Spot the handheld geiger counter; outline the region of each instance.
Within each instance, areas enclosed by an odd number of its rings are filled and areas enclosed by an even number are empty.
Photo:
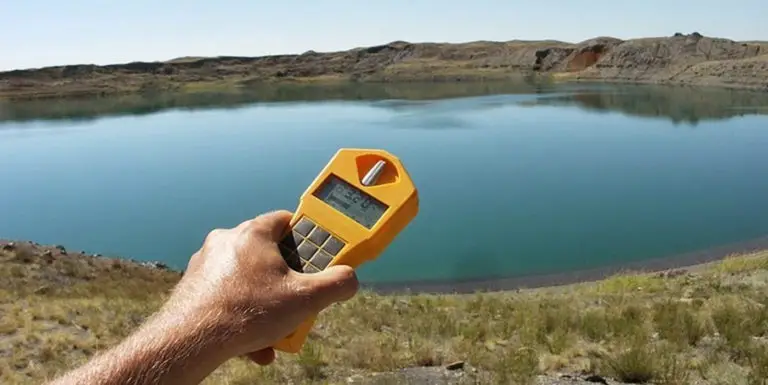
[[[333,265],[346,265],[356,269],[360,265],[376,258],[411,221],[418,213],[419,206],[417,189],[400,160],[387,151],[376,149],[355,149],[343,148],[338,151],[301,196],[286,233],[279,245],[281,254],[292,269],[305,273],[315,273]],[[316,315],[306,320],[291,334],[272,347],[278,350],[291,353],[299,352],[316,320]]]

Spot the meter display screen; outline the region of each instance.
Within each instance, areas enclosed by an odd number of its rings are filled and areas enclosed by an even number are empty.
[[[332,207],[369,229],[379,220],[388,207],[388,206],[348,183],[331,174],[326,181],[319,189],[315,191],[314,195]]]

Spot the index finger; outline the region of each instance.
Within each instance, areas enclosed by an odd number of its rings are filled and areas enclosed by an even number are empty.
[[[284,210],[277,210],[260,215],[253,219],[254,224],[268,236],[271,241],[279,242],[285,233],[290,223],[290,221],[293,215],[290,211]]]

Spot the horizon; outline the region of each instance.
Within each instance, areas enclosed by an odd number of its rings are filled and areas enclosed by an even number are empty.
[[[335,52],[402,41],[413,43],[464,43],[476,41],[506,42],[515,40],[534,41],[552,40],[575,43],[598,37],[609,36],[623,40],[671,36],[678,32],[686,35],[696,32],[708,37],[742,41],[768,41],[768,25],[760,22],[762,15],[754,10],[765,6],[758,0],[733,0],[726,9],[714,0],[702,0],[692,7],[689,2],[680,0],[650,0],[643,4],[627,3],[617,7],[613,1],[596,0],[586,9],[582,5],[562,0],[538,5],[521,1],[475,0],[470,7],[464,7],[465,2],[428,0],[411,3],[400,0],[378,3],[365,3],[348,0],[333,0],[320,4],[303,4],[298,0],[256,5],[244,0],[226,0],[216,3],[171,0],[157,5],[147,0],[103,5],[93,0],[77,0],[62,4],[47,0],[30,0],[9,4],[0,16],[0,34],[14,38],[0,40],[0,52],[13,52],[0,58],[0,71],[27,70],[66,65],[110,65],[137,62],[162,62],[185,57],[207,57],[231,56],[250,57],[300,54],[307,51]]]
[[[148,63],[167,62],[189,58],[203,59],[207,59],[223,57],[261,57],[291,55],[299,55],[307,51],[313,51],[317,53],[328,53],[343,52],[355,49],[386,45],[397,42],[403,42],[409,44],[426,44],[430,43],[443,44],[466,44],[476,42],[481,42],[504,43],[514,41],[528,42],[553,41],[569,44],[578,44],[582,42],[597,38],[615,38],[614,36],[604,35],[601,35],[579,41],[569,41],[554,39],[529,40],[525,39],[495,40],[482,39],[478,40],[456,41],[413,41],[397,40],[375,44],[324,51],[315,50],[311,48],[302,52],[279,52],[270,54],[258,55],[219,55],[211,56],[189,55],[175,57],[166,59],[144,60],[138,60],[118,62],[100,63],[89,63],[85,62],[77,63],[56,64],[37,67],[6,69],[0,69],[0,72],[7,72],[31,70],[37,70],[47,68],[68,66],[89,65],[105,66],[114,65],[122,65],[132,63]],[[667,36],[642,36],[629,38],[620,40],[625,41],[634,39],[671,37],[672,35]],[[752,40],[733,40],[737,42],[749,42],[768,43],[768,40]],[[710,36],[706,34],[700,34],[704,37],[715,38],[723,38],[718,36]],[[680,32],[684,35],[689,35],[693,33]]]

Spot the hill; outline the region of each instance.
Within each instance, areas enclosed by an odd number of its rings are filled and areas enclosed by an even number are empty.
[[[0,72],[0,98],[10,99],[148,92],[238,87],[252,87],[267,82],[347,81],[362,82],[443,82],[500,80],[523,76],[568,81],[605,81],[674,84],[711,85],[768,90],[768,44],[760,42],[741,42],[694,34],[624,40],[608,37],[599,37],[576,44],[556,41],[481,41],[462,43],[413,43],[398,41],[376,46],[356,48],[345,51],[321,53],[310,51],[297,55],[277,55],[257,57],[241,57],[227,56],[200,58],[192,56],[161,62],[138,62],[108,65],[71,65]]]
[[[547,288],[463,295],[435,294],[385,296],[363,291],[350,301],[324,311],[301,355],[280,355],[274,365],[262,368],[237,359],[230,361],[206,380],[205,384],[421,384],[425,385],[495,383],[556,385],[600,383],[609,384],[624,383],[750,385],[764,384],[768,371],[768,252],[757,252],[702,266],[657,273],[626,274],[595,282]],[[68,251],[64,247],[0,241],[0,384],[38,383],[80,363],[128,335],[160,305],[181,275],[158,266]]]

